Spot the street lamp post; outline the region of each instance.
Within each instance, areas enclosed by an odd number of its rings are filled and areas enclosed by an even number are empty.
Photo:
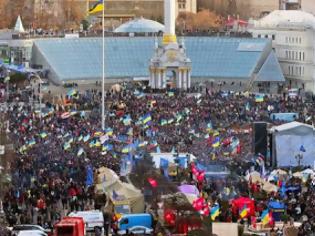
[[[103,132],[105,129],[105,93],[104,95],[105,91],[104,92],[105,88],[105,16],[105,11],[104,2],[103,0],[102,17],[102,120],[101,124]]]
[[[303,159],[303,155],[304,154],[300,153],[296,155],[295,158],[297,160],[298,166],[299,168],[301,166],[301,162]]]

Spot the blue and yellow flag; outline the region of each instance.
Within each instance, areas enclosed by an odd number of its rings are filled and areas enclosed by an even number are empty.
[[[35,139],[33,139],[28,142],[28,146],[32,146],[36,144],[36,143]]]
[[[77,91],[76,90],[72,88],[73,89],[71,89],[67,91],[67,96],[69,97],[76,96],[77,95]]]
[[[45,138],[49,135],[44,131],[40,133],[40,137],[44,139]]]
[[[83,141],[86,142],[90,139],[90,135],[88,133],[87,135],[83,137]]]
[[[149,143],[147,141],[143,141],[139,143],[138,146],[139,147],[144,147]]]
[[[105,134],[108,136],[112,136],[113,134],[113,129],[111,128],[107,128]]]
[[[63,146],[64,150],[67,150],[71,148],[71,147],[70,143],[66,142],[66,144],[65,142]]]
[[[256,95],[255,96],[255,102],[257,103],[264,102],[264,95],[262,94],[258,94]]]
[[[121,151],[122,153],[126,154],[130,152],[131,151],[131,147],[128,145],[124,147],[123,148]]]
[[[146,124],[152,120],[151,114],[149,113],[145,115],[144,114],[142,121],[143,124]]]
[[[161,126],[167,125],[168,121],[166,119],[162,119],[160,122]]]
[[[103,0],[99,0],[96,4],[95,3],[91,9],[89,9],[88,13],[91,14],[93,14],[98,13],[103,11],[104,7],[104,5]]]
[[[241,218],[245,218],[248,214],[249,213],[249,209],[246,204],[245,204],[241,210],[240,210],[239,214]]]
[[[212,147],[215,148],[219,147],[220,145],[220,137],[216,137],[212,144]]]
[[[219,205],[215,205],[217,206],[212,207],[210,212],[211,216],[211,220],[214,221],[216,217],[220,214],[220,209]]]
[[[79,141],[79,142],[83,140],[83,135],[82,134],[78,137],[77,141]]]
[[[84,152],[84,149],[81,147],[80,147],[77,153],[77,156],[81,156]]]
[[[270,223],[271,221],[271,217],[270,213],[268,209],[267,209],[263,211],[261,217],[261,221],[263,225],[266,225]]]

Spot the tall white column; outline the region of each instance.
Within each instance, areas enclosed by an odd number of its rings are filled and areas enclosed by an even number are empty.
[[[148,70],[150,71],[149,84],[150,87],[154,86],[153,85],[152,81],[153,81],[152,77],[153,79],[153,73],[152,69]]]
[[[191,88],[191,72],[189,69],[187,72],[188,79],[187,77],[188,81],[187,88]]]
[[[161,89],[162,87],[162,72],[163,71],[159,70],[158,75],[158,89]]]
[[[163,70],[162,75],[162,88],[166,88],[166,70]]]
[[[187,70],[185,70],[183,74],[183,84],[182,88],[185,90],[187,90]]]
[[[164,18],[165,30],[165,34],[171,35],[175,35],[175,18],[176,20],[175,11],[175,1],[177,0],[164,0]]]
[[[178,88],[181,89],[182,87],[182,83],[183,71],[181,70],[179,70],[178,79]]]
[[[154,85],[155,83],[154,87],[155,89],[158,88],[158,83],[159,79],[158,75],[158,71],[155,70],[154,75]]]

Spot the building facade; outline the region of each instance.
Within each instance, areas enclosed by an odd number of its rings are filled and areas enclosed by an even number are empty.
[[[149,19],[155,20],[161,22],[163,21],[164,12],[163,8],[164,0],[137,0],[139,1],[133,0],[107,0],[105,4],[106,5],[105,10],[105,17],[113,19],[122,19],[126,18],[131,19],[137,17],[143,17]],[[175,8],[176,16],[181,12],[186,12],[197,13],[197,0],[176,0]],[[90,1],[90,6],[92,6],[96,1]]]
[[[238,15],[242,18],[248,19],[249,18],[258,18],[267,13],[275,10],[279,9],[279,0],[263,0],[265,1],[259,0],[198,0],[198,10],[209,9],[214,11],[222,15],[230,15],[234,16]]]
[[[269,38],[272,42],[273,48],[276,53],[287,82],[287,86],[290,88],[299,88],[315,93],[315,18],[312,14],[300,11],[278,11],[273,12],[260,20],[255,22],[253,27],[249,30],[252,32],[254,38]]]
[[[213,10],[219,13],[225,15],[238,15],[242,18],[246,19],[251,18],[257,19],[264,15],[269,13],[275,10],[302,10],[310,13],[315,14],[315,4],[314,0],[198,0],[198,10],[207,9]]]

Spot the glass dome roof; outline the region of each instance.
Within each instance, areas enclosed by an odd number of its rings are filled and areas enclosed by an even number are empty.
[[[161,23],[151,20],[142,18],[138,18],[127,22],[121,25],[114,30],[115,33],[153,33],[164,32],[164,25],[161,24]]]

